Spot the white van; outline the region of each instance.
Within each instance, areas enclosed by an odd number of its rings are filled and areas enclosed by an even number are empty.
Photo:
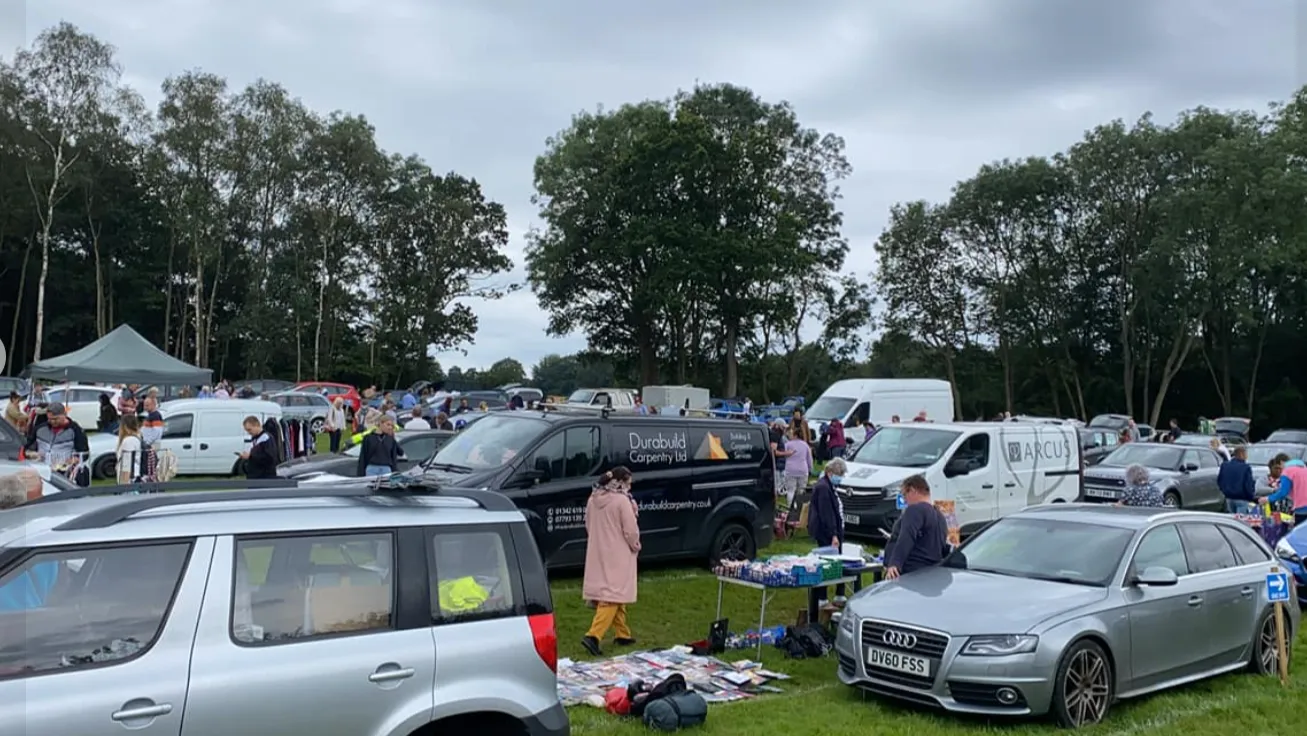
[[[177,459],[178,474],[208,476],[237,474],[240,468],[237,456],[248,449],[250,438],[243,428],[243,420],[248,416],[255,416],[262,422],[269,418],[282,418],[281,406],[270,401],[235,399],[185,399],[166,402],[159,407],[166,427],[159,446],[172,452]],[[117,436],[96,434],[89,437],[93,478],[115,478]]]
[[[899,416],[903,422],[909,422],[923,410],[930,421],[953,421],[955,417],[952,386],[948,381],[935,379],[848,379],[834,382],[805,412],[811,432],[816,436],[822,424],[838,418],[846,428],[856,419],[863,423],[870,421],[877,426],[890,423],[893,416]]]
[[[964,537],[988,523],[1033,504],[1077,501],[1082,491],[1082,460],[1075,426],[1010,422],[980,422],[976,423],[914,423],[883,425],[848,461],[849,468],[838,491],[843,502],[846,528],[850,536],[883,537],[899,514],[898,501],[902,481],[912,474],[925,475],[935,501],[953,501],[960,531]]]

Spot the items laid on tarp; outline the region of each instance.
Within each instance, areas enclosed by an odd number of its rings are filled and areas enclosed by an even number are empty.
[[[583,705],[605,709],[607,692],[615,688],[627,688],[635,682],[660,683],[675,673],[682,676],[689,689],[698,694],[708,703],[732,702],[751,698],[761,694],[784,692],[771,683],[790,679],[788,675],[761,668],[761,663],[752,660],[728,663],[714,657],[695,655],[687,645],[659,651],[637,652],[603,660],[580,662],[563,659],[558,662],[558,689],[560,701],[566,706]]]

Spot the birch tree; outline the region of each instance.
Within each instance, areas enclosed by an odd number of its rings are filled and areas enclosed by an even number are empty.
[[[45,323],[45,302],[51,250],[56,236],[56,210],[72,188],[69,173],[82,154],[78,147],[79,140],[96,124],[117,95],[121,73],[113,47],[65,22],[40,33],[32,49],[19,51],[14,60],[14,71],[24,91],[23,104],[18,106],[25,127],[40,143],[26,170],[26,178],[39,221],[38,240],[41,261],[37,287],[33,360],[41,360]]]

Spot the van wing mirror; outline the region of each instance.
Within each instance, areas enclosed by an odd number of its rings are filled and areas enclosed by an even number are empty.
[[[962,458],[954,458],[946,463],[943,473],[945,477],[949,478],[961,476],[969,474],[970,470],[970,465],[969,460]]]

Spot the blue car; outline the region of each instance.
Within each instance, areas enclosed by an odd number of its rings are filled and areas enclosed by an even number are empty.
[[[1275,551],[1280,560],[1292,575],[1297,583],[1300,601],[1307,600],[1307,544],[1307,524],[1296,528],[1278,542]]]

